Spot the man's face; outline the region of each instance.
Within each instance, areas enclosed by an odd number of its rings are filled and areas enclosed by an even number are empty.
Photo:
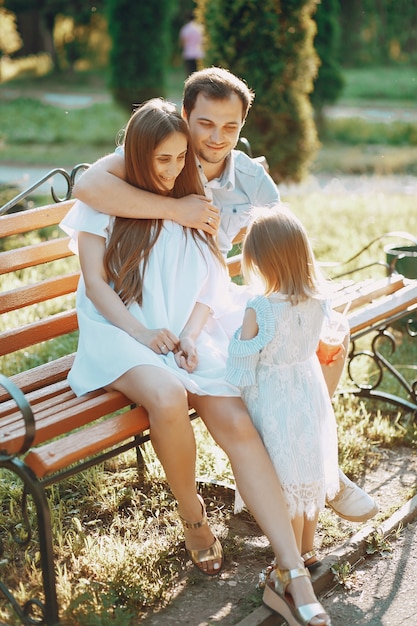
[[[238,96],[234,94],[223,100],[215,100],[206,98],[203,94],[198,94],[195,105],[187,121],[189,125],[192,140],[197,156],[202,164],[203,168],[221,164],[235,146],[239,138],[240,131],[243,125],[242,118],[242,104]]]

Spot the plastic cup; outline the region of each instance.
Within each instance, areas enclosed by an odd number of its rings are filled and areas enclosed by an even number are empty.
[[[320,356],[320,362],[327,365],[333,361],[333,357],[337,354],[345,338],[349,331],[348,319],[342,314],[333,310],[330,316],[324,320],[322,330],[320,336],[320,344],[319,348]]]

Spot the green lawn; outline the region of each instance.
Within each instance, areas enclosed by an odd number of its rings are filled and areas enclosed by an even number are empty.
[[[129,113],[112,103],[103,75],[89,72],[57,77],[49,75],[33,78],[27,76],[0,84],[2,111],[0,119],[0,161],[37,165],[70,167],[80,162],[91,162],[114,149],[118,133],[126,123]],[[392,124],[378,124],[360,119],[341,120],[329,119],[326,125],[326,135],[323,139],[323,145],[312,167],[313,171],[335,171],[350,173],[366,173],[370,172],[393,173],[417,173],[417,122],[399,122]],[[400,67],[396,68],[372,68],[345,70],[346,86],[339,104],[352,104],[379,107],[417,107],[415,68]],[[64,108],[40,101],[41,96],[47,93],[66,93],[105,97],[106,101],[86,108]],[[179,104],[182,98],[183,71],[176,68],[170,72],[168,97]]]
[[[64,617],[71,626],[136,626],[143,613],[168,603],[182,571],[178,557],[182,536],[173,500],[151,447],[147,444],[145,454],[149,474],[144,482],[138,481],[133,452],[50,488],[48,492],[53,513],[53,533],[57,567],[59,600]],[[406,230],[417,236],[417,215],[415,197],[405,189],[385,192],[376,176],[373,187],[363,191],[337,177],[346,172],[373,173],[383,151],[387,164],[381,175],[394,171],[404,174],[416,158],[412,145],[368,149],[360,145],[346,146],[340,140],[321,151],[332,150],[324,167],[316,162],[317,171],[334,172],[333,187],[282,196],[305,224],[319,262],[344,261],[383,233]],[[78,162],[92,160],[114,148],[114,138],[127,116],[110,103],[98,104],[91,108],[67,111],[23,97],[13,101],[3,100],[0,121],[0,160],[51,165],[73,165]],[[339,456],[342,467],[354,478],[377,462],[382,449],[402,445],[417,446],[417,429],[414,423],[402,423],[395,413],[380,412],[380,408],[349,398],[334,402],[339,426]],[[1,538],[5,549],[2,558],[2,579],[16,589],[19,603],[29,599],[24,585],[40,588],[39,570],[33,565],[39,558],[36,542],[23,552],[12,543],[7,531],[12,523],[22,524],[19,504],[20,486],[4,472],[0,478],[0,518]],[[197,473],[214,480],[231,481],[232,475],[228,461],[197,420],[195,426],[199,449]],[[382,71],[352,72],[344,98],[374,98],[389,95],[384,67]],[[22,353],[20,365],[4,356],[0,362],[1,370],[11,373],[32,359],[34,364],[51,356],[51,348],[43,346],[37,354]],[[409,339],[400,328],[395,330],[403,338],[396,358],[400,364],[417,363],[417,338]],[[376,259],[384,260],[383,245],[397,240],[386,236],[371,246],[361,257],[363,263]],[[224,545],[229,559],[239,560],[239,538],[225,532]],[[222,528],[227,528],[231,505],[215,508],[210,518]],[[333,542],[346,540],[348,536],[320,522],[328,548]],[[16,626],[20,623],[4,604],[0,604],[0,621]],[[80,93],[91,90],[91,80],[70,87]],[[54,345],[55,354],[75,347],[75,337],[73,346]],[[11,315],[0,320],[6,329],[14,323]],[[187,585],[198,584],[197,578],[188,573]],[[42,87],[52,91],[55,85],[45,79]],[[33,505],[29,503],[29,519],[34,519]],[[26,81],[29,91],[34,89],[34,81]],[[328,268],[329,275],[334,276],[338,268]],[[405,87],[400,89],[407,99],[409,94]],[[370,74],[376,74],[372,87]],[[178,93],[178,80],[172,86]]]

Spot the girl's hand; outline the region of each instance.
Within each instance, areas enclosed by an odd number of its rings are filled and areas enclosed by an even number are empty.
[[[188,337],[189,338],[182,338],[180,339],[178,351],[174,354],[177,365],[181,368],[184,369],[189,373],[191,373],[197,368],[198,362],[198,357],[196,349],[195,343],[192,339]]]
[[[139,342],[153,350],[157,354],[161,354],[165,355],[172,351],[177,351],[179,342],[179,338],[166,328],[158,329],[150,329],[144,328],[134,333],[133,337]]]

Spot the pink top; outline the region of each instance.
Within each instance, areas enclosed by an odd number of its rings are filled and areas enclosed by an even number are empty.
[[[194,21],[190,21],[181,28],[180,33],[180,39],[183,49],[183,59],[200,59],[204,57],[203,48],[203,26]]]

